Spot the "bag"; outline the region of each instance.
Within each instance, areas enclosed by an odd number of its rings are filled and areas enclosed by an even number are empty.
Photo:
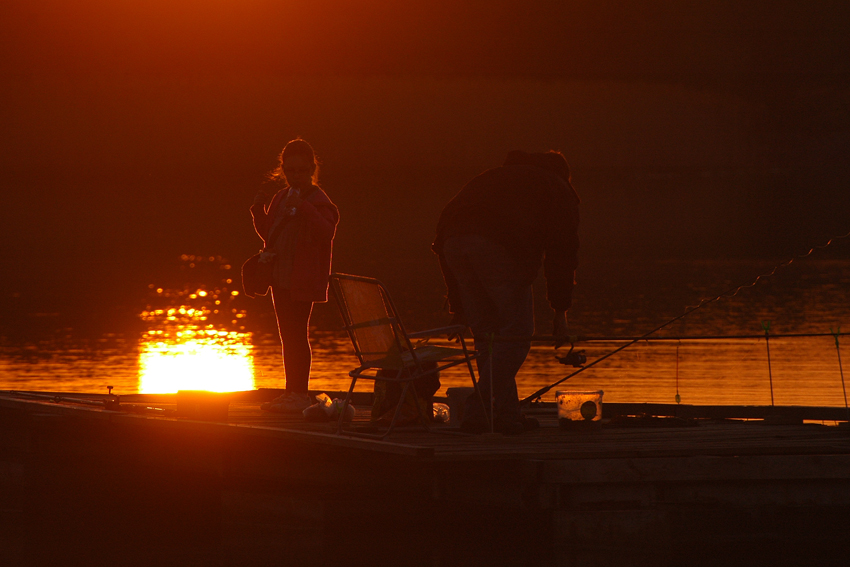
[[[400,382],[376,380],[374,384],[374,398],[371,417],[372,421],[387,425],[392,419],[398,404],[403,403],[397,425],[406,425],[418,422],[420,410],[429,419],[433,417],[433,397],[439,389],[441,384],[439,372],[433,372],[437,367],[437,362],[422,362],[423,371],[433,371],[412,381],[413,391],[409,390],[405,400],[400,400],[403,386]],[[377,376],[393,377],[397,374],[396,370],[378,369]],[[409,371],[405,370],[403,375],[407,376]]]
[[[243,263],[241,272],[243,288],[246,296],[253,298],[257,296],[265,296],[272,283],[275,255],[273,252],[261,251],[248,259]]]

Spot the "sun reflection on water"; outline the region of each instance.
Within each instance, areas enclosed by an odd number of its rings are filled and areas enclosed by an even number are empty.
[[[172,335],[153,331],[145,334],[140,354],[139,393],[175,393],[179,390],[204,390],[218,392],[252,390],[254,385],[253,359],[248,334],[236,332],[185,329]]]
[[[180,289],[169,289],[150,285],[150,303],[140,316],[148,325],[148,330],[141,337],[139,360],[139,393],[175,393],[180,390],[204,390],[218,392],[252,390],[255,386],[251,333],[245,331],[244,324],[245,311],[234,306],[239,291],[228,289],[232,281],[226,274],[232,267],[219,257],[199,257],[186,255],[180,258],[188,269],[189,283]],[[213,280],[218,280],[215,285],[206,285]]]

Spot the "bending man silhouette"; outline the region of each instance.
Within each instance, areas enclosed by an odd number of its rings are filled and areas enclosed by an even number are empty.
[[[490,400],[490,374],[492,370],[495,429],[504,434],[519,433],[536,425],[536,421],[522,419],[515,377],[530,351],[531,341],[494,341],[491,366],[490,337],[530,337],[534,331],[532,286],[542,264],[547,282],[548,299],[554,313],[554,335],[567,336],[567,311],[571,307],[578,248],[579,198],[570,183],[570,171],[566,160],[560,152],[532,153],[513,151],[508,154],[503,166],[486,171],[473,179],[446,205],[440,217],[432,249],[439,256],[454,322],[465,322],[472,329],[476,349],[485,353],[477,360],[482,398]],[[482,432],[487,429],[489,408],[484,408],[476,396],[469,396],[461,428],[467,431]]]

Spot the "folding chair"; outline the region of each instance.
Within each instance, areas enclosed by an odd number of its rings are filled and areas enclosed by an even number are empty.
[[[409,388],[414,380],[458,365],[467,364],[474,389],[478,391],[472,361],[479,356],[477,352],[468,350],[462,335],[466,328],[462,324],[413,333],[407,333],[386,287],[377,279],[334,272],[331,276],[331,287],[341,313],[345,328],[348,333],[360,364],[348,373],[352,380],[337,427],[337,434],[341,433],[345,411],[358,379],[403,383],[401,396],[388,430],[382,435],[358,434],[371,437],[386,438],[395,426],[409,391],[416,397],[415,388]],[[413,346],[412,339],[426,339],[433,336],[458,334],[460,341],[460,348],[427,345]],[[428,429],[428,417],[424,415],[420,404],[416,403],[420,421]]]

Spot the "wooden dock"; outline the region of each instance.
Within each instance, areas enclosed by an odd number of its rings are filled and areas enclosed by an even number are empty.
[[[0,393],[0,544],[6,551],[4,565],[54,564],[181,565],[577,565],[800,565],[846,565],[850,543],[850,428],[801,422],[805,419],[845,420],[844,408],[720,408],[605,404],[606,419],[560,427],[553,405],[539,405],[530,410],[541,421],[541,429],[518,436],[464,435],[446,426],[402,428],[383,441],[333,435],[333,426],[260,411],[259,404],[275,392],[261,391],[229,396],[215,422],[178,405],[178,396],[122,396],[119,407],[76,402],[73,395],[35,397]],[[364,393],[355,402],[365,410],[370,398]],[[354,426],[368,429],[363,411]]]

